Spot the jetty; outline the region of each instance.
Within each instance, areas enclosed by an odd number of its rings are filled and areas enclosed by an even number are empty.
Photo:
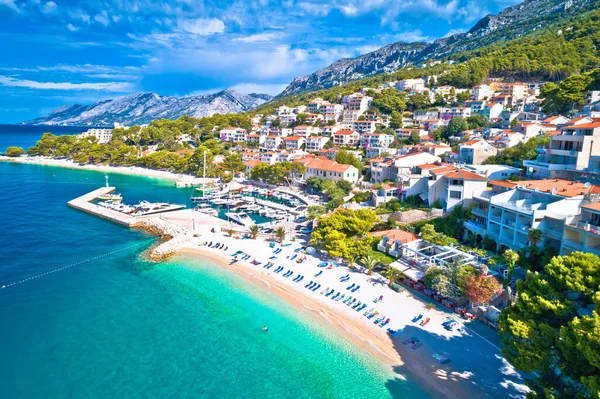
[[[96,204],[92,203],[92,201],[96,200],[101,196],[115,192],[115,187],[102,187],[98,189],[83,195],[68,202],[68,206],[70,207],[99,217],[128,227],[135,227],[141,223],[141,219],[117,211],[102,207]]]

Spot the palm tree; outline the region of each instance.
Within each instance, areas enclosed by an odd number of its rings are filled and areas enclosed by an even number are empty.
[[[373,270],[376,265],[377,267],[378,262],[375,258],[370,255],[368,255],[361,258],[361,262],[367,270],[367,274],[370,275],[372,274],[372,270]]]
[[[533,246],[537,246],[537,244],[541,242],[543,238],[543,234],[544,234],[542,230],[534,228],[530,228],[528,232],[528,240]]]
[[[400,272],[396,269],[388,265],[385,271],[385,275],[389,280],[389,285],[393,284],[398,277],[400,276]]]
[[[255,224],[254,224],[249,227],[249,234],[252,239],[256,239],[257,236],[259,232],[259,226]]]
[[[284,240],[286,235],[286,231],[284,227],[282,226],[278,226],[273,232],[274,235],[281,244]]]

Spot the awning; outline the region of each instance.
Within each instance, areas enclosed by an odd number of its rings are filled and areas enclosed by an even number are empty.
[[[391,262],[390,266],[400,271],[404,275],[412,280],[416,282],[425,277],[425,273],[419,269],[413,268],[403,263],[396,261],[392,263]]]

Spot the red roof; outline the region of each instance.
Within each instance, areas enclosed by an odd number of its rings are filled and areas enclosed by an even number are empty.
[[[258,160],[251,160],[244,163],[244,165],[248,167],[252,167],[256,166],[261,162]]]

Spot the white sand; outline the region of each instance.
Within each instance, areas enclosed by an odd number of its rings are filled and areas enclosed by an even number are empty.
[[[7,162],[59,167],[74,169],[97,171],[104,173],[115,173],[128,175],[141,176],[153,178],[171,180],[177,183],[184,184],[200,184],[203,179],[189,175],[149,169],[138,167],[111,166],[105,165],[81,165],[76,163],[71,160],[63,159],[55,159],[37,156],[33,157],[20,157],[16,158],[0,156],[0,162]]]
[[[201,228],[196,227],[196,234],[201,232],[201,237],[196,237],[189,231],[186,239],[174,243],[178,251],[185,253],[194,253],[229,264],[235,251],[241,251],[252,256],[246,261],[240,261],[230,266],[235,270],[243,271],[264,283],[266,287],[293,303],[300,304],[305,309],[317,314],[327,322],[341,329],[341,333],[386,361],[400,374],[407,373],[440,395],[453,398],[476,397],[524,397],[527,390],[519,376],[502,357],[498,347],[467,327],[467,333],[462,335],[456,331],[447,331],[442,325],[450,316],[462,324],[459,316],[444,309],[427,310],[424,305],[428,303],[418,299],[407,292],[397,293],[388,288],[386,279],[376,274],[369,276],[359,271],[342,266],[331,269],[317,267],[321,260],[306,254],[307,260],[300,264],[290,258],[298,253],[297,259],[306,255],[301,252],[293,252],[302,245],[294,242],[290,246],[270,248],[268,242],[263,239],[236,239],[221,233],[211,233],[203,222]],[[357,312],[342,302],[324,296],[321,291],[328,287],[347,296],[356,297],[368,306],[362,311]],[[424,344],[414,351],[401,343],[404,339],[417,337]],[[392,320],[385,328],[375,325],[372,321],[384,315]],[[209,242],[226,244],[227,251],[207,248],[201,244]],[[411,321],[418,313],[431,320],[425,327]],[[403,328],[405,332],[393,340],[385,329],[389,327],[393,329]],[[450,363],[441,365],[431,356],[435,353],[450,358]],[[312,280],[320,283],[321,287],[315,292],[304,287]],[[369,321],[363,314],[372,308],[380,314]],[[346,289],[353,283],[360,285],[360,289],[353,293]],[[292,280],[300,274],[305,276],[301,283],[296,283]],[[340,277],[350,274],[350,280],[341,283]],[[282,275],[289,270],[295,272],[287,279]],[[271,260],[275,265],[265,270],[264,265]],[[278,274],[273,271],[280,265],[285,269]],[[384,298],[381,303],[373,303],[381,294]],[[250,264],[253,259],[262,263],[258,266]],[[279,255],[273,253],[276,248],[283,248]],[[318,277],[313,277],[320,271],[324,272]],[[485,333],[487,327],[479,325]],[[166,213],[163,218],[170,218]]]

